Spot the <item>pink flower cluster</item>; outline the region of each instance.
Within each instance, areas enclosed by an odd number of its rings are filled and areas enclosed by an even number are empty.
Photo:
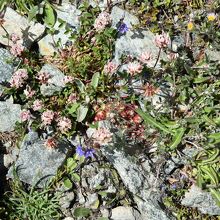
[[[37,99],[33,102],[33,103],[32,107],[34,111],[38,111],[42,109],[43,107],[43,102],[41,100]]]
[[[128,71],[132,76],[142,72],[143,66],[138,62],[129,62],[128,65]]]
[[[59,130],[63,133],[68,132],[68,130],[70,130],[72,126],[71,120],[69,118],[65,117],[60,117],[58,120],[58,126]]]
[[[168,55],[169,60],[172,61],[178,58],[179,56],[179,54],[177,53],[170,52]]]
[[[111,75],[116,72],[116,71],[118,67],[119,66],[115,63],[111,61],[112,62],[108,62],[104,67],[104,72]]]
[[[54,118],[54,112],[50,110],[46,110],[41,116],[42,123],[44,126],[49,125],[51,124]]]
[[[151,53],[147,51],[145,52],[144,52],[140,55],[139,59],[142,63],[147,64],[148,64],[149,60],[150,62],[151,57]]]
[[[41,84],[47,84],[50,77],[51,77],[49,73],[42,71],[41,71],[37,74],[36,78],[40,81]]]
[[[19,40],[20,40],[19,36],[18,36],[14,33],[11,35],[12,45],[10,49],[11,54],[17,57],[21,56],[22,52],[24,51],[24,47]]]
[[[47,110],[41,115],[42,125],[44,126],[51,125],[51,124],[53,120],[57,122],[58,128],[62,133],[68,132],[71,129],[72,125],[71,120],[69,118],[60,116],[60,113],[51,111],[52,110]]]
[[[104,128],[99,128],[93,133],[92,137],[94,140],[94,142],[100,145],[105,145],[111,142],[112,140],[112,138],[113,134],[108,130],[110,129]]]
[[[65,76],[63,80],[64,84],[71,83],[73,82],[74,78],[71,76]]]
[[[23,110],[20,115],[20,117],[22,122],[29,121],[31,117],[31,114],[29,110]]]
[[[67,102],[68,104],[75,103],[77,99],[77,94],[75,93],[71,93],[68,98]]]
[[[27,85],[25,91],[24,89],[24,94],[25,94],[27,98],[32,98],[35,94],[36,92],[30,88],[31,87]]]
[[[97,18],[96,19],[94,24],[94,28],[98,31],[100,31],[104,30],[104,29],[107,25],[111,23],[111,21],[110,14],[106,12],[101,12]]]
[[[27,81],[28,75],[27,70],[23,69],[18,69],[12,76],[12,77],[9,82],[11,87],[19,88],[22,87],[25,81],[26,79]]]
[[[163,33],[159,35],[157,34],[155,38],[155,43],[157,47],[162,48],[166,48],[170,42],[170,38],[168,34],[167,33]]]

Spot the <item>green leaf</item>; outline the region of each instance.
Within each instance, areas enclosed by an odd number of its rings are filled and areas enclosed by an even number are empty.
[[[84,93],[85,91],[85,86],[81,80],[77,79],[75,79],[75,83],[76,83],[80,91],[80,92]]]
[[[186,71],[188,74],[193,76],[194,74],[195,76],[195,72],[189,65],[185,64],[184,64],[184,67]]]
[[[71,189],[73,185],[72,184],[72,183],[69,178],[65,178],[63,181],[64,185],[67,189]]]
[[[80,104],[79,103],[75,103],[71,105],[68,109],[68,113],[72,115],[74,113],[75,113]]]
[[[201,172],[199,169],[197,173],[197,177],[196,184],[199,186],[197,187],[203,188],[204,183],[205,183],[203,178],[201,174]]]
[[[93,88],[97,88],[100,76],[99,72],[96,72],[93,76],[91,82],[91,84]]]
[[[216,201],[218,206],[220,206],[220,190],[218,189],[214,189],[210,188],[210,191],[213,197]]]
[[[194,78],[193,83],[202,83],[210,80],[210,77],[196,77],[198,78]]]
[[[152,117],[148,114],[144,112],[140,109],[137,109],[136,112],[144,119],[145,123],[148,123],[154,127],[158,128],[160,130],[166,132],[164,133],[173,134],[175,133],[171,131],[165,127],[165,126],[158,122]]]
[[[87,114],[88,110],[88,107],[83,105],[80,105],[80,106],[77,111],[77,120],[78,122],[82,122],[85,118]]]
[[[173,141],[171,145],[170,146],[171,151],[172,150],[177,148],[177,146],[181,143],[183,135],[184,135],[185,129],[183,128],[179,128],[181,129],[177,129],[175,136],[173,137]]]
[[[71,171],[77,167],[77,165],[76,161],[72,158],[68,158],[67,161],[67,168],[70,172]]]
[[[81,217],[85,217],[89,216],[91,212],[90,209],[81,207],[77,208],[74,210],[74,216],[78,218]]]
[[[34,17],[36,17],[37,14],[39,9],[38,6],[33,6],[35,7],[32,7],[28,13],[28,19],[29,23]]]
[[[76,182],[80,182],[80,178],[81,179],[79,175],[75,173],[72,173],[71,175],[72,179],[76,181]]]
[[[56,12],[51,5],[52,4],[46,3],[44,9],[44,20],[47,25],[51,27],[53,27],[55,25],[56,21]]]
[[[206,174],[210,180],[212,184],[217,185],[218,185],[219,181],[218,176],[215,170],[210,166],[204,165],[206,166],[202,166],[201,165],[200,170]]]
[[[109,220],[109,218],[105,217],[100,217],[96,220]]]

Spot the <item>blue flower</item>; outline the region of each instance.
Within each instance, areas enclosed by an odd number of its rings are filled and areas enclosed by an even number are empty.
[[[81,157],[84,156],[86,158],[90,157],[93,158],[94,158],[94,156],[95,150],[91,148],[87,148],[85,151],[81,148],[83,147],[79,145],[80,146],[77,146],[76,150],[76,154]]]
[[[119,27],[118,26],[118,31],[122,34],[126,33],[129,29],[127,25],[125,23],[121,23]]]
[[[95,150],[91,148],[89,150],[88,148],[85,152],[85,157],[88,158],[89,157],[94,158],[94,156]]]
[[[80,156],[84,156],[84,151],[82,150],[82,146],[78,145],[80,146],[77,146],[76,150],[76,154],[78,154]]]

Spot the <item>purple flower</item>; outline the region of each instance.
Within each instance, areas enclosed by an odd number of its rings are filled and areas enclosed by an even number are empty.
[[[87,148],[85,151],[81,148],[83,147],[79,145],[80,146],[77,146],[76,150],[76,154],[81,157],[81,156],[85,156],[83,157],[87,158],[89,157],[94,158],[94,156],[95,150],[91,148]]]
[[[122,34],[126,33],[129,29],[127,25],[125,23],[121,23],[119,27],[118,26],[118,31]]]
[[[78,145],[80,146],[77,146],[76,150],[76,154],[78,154],[80,156],[84,156],[84,151],[82,150],[82,146]]]
[[[95,150],[91,148],[89,150],[88,148],[85,152],[85,157],[88,158],[89,157],[94,158],[94,156]]]

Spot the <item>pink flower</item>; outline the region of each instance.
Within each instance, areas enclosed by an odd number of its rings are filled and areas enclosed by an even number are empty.
[[[44,142],[44,146],[48,147],[49,148],[55,148],[57,146],[57,142],[55,138],[50,137]]]
[[[30,98],[34,96],[36,92],[30,88],[31,87],[27,85],[25,91],[24,89],[24,93],[28,99],[29,98]]]
[[[145,52],[143,52],[139,58],[139,59],[142,63],[146,64],[150,61],[151,57],[151,53],[147,51]]]
[[[118,67],[118,65],[112,62],[108,62],[104,67],[104,72],[113,75],[111,74],[115,73]]]
[[[110,24],[111,21],[110,14],[106,12],[101,12],[97,18],[96,19],[94,24],[94,28],[98,31],[100,31],[104,30],[105,27],[109,24]]]
[[[31,116],[31,114],[29,110],[23,110],[20,115],[21,121],[24,122],[30,120]]]
[[[12,33],[11,35],[11,39],[14,43],[19,40],[20,40],[20,38],[16,33]]]
[[[64,84],[71,83],[73,82],[74,78],[71,76],[65,76],[63,80]]]
[[[61,132],[64,133],[71,129],[72,125],[71,120],[69,118],[65,117],[60,117],[58,121],[58,127]]]
[[[32,107],[34,111],[37,111],[42,109],[43,107],[43,102],[40,100],[38,99],[34,101]]]
[[[162,48],[166,48],[170,42],[170,39],[168,34],[164,33],[163,33],[159,35],[157,34],[155,38],[155,43],[157,47]]]
[[[93,133],[92,137],[94,140],[94,142],[100,145],[105,145],[112,141],[112,136],[114,135],[108,130],[110,129],[104,128],[98,128],[98,130],[97,130]]]
[[[37,74],[36,78],[40,81],[41,84],[47,84],[50,77],[51,77],[49,73],[42,71],[41,71]]]
[[[27,70],[23,69],[20,69],[15,72],[14,73],[12,76],[12,77],[9,82],[11,87],[19,88],[23,86],[24,82],[28,77],[28,75]]]
[[[136,74],[141,73],[141,72],[143,68],[143,66],[138,62],[130,62],[128,65],[128,71],[131,75],[135,75]]]
[[[19,69],[13,74],[16,75],[25,80],[29,79],[28,78],[28,73],[26,69]]]
[[[178,55],[180,54],[171,52],[168,54],[168,58],[172,61],[178,58],[180,56]]]
[[[54,112],[50,110],[46,110],[41,116],[42,124],[46,126],[46,125],[50,125],[51,124],[54,117]]]
[[[24,47],[21,43],[17,42],[13,44],[12,45],[10,49],[11,54],[17,57],[20,56],[21,56],[22,52],[24,51]]]
[[[67,103],[72,104],[70,103],[75,103],[77,99],[77,97],[76,93],[71,93],[73,94],[70,94],[68,98]]]

